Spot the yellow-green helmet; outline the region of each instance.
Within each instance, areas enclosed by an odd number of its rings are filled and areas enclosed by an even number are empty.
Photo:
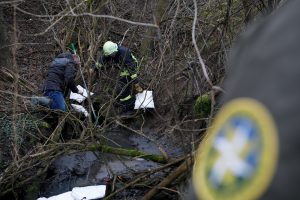
[[[113,53],[118,51],[118,45],[116,43],[109,41],[108,41],[104,43],[103,48],[104,55],[107,56],[111,55]]]

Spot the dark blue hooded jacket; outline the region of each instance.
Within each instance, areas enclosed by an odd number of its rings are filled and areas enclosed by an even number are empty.
[[[74,82],[74,79],[76,75],[77,71],[77,65],[74,61],[71,53],[62,53],[55,58],[49,66],[48,70],[48,74],[45,83],[44,91],[49,90],[54,90],[58,91],[65,92],[69,89],[73,92],[77,94],[78,90]]]

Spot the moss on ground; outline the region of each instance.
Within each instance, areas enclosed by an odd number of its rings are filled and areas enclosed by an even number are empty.
[[[196,100],[194,106],[194,110],[197,115],[199,115],[199,117],[204,118],[208,117],[210,113],[211,109],[211,100],[209,96],[210,95],[206,93],[206,94],[199,96]]]

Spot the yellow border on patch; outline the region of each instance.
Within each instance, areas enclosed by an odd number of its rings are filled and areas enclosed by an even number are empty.
[[[196,157],[193,172],[193,183],[195,191],[199,199],[204,200],[250,200],[259,198],[262,195],[269,185],[276,169],[278,156],[278,136],[277,129],[272,116],[265,106],[256,100],[248,98],[238,98],[227,103],[220,111],[211,127],[208,131],[199,148]],[[208,188],[205,176],[205,169],[209,151],[215,138],[223,124],[229,119],[234,116],[242,113],[247,115],[256,122],[257,126],[260,130],[263,146],[261,158],[261,163],[258,167],[257,172],[254,176],[255,176],[252,181],[253,183],[242,189],[237,193],[233,193],[231,196],[223,197],[218,196]]]

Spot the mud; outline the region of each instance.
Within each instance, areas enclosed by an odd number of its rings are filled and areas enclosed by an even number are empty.
[[[89,185],[104,184],[108,186],[108,191],[109,193],[112,187],[119,188],[123,186],[125,182],[131,179],[138,174],[161,166],[160,164],[140,158],[133,158],[97,152],[81,152],[68,155],[64,155],[60,157],[53,163],[48,172],[46,179],[42,182],[40,190],[40,196],[48,197],[72,190],[73,187],[87,186]],[[125,148],[134,148],[152,154],[160,154],[157,146],[150,141],[143,137],[121,129],[117,129],[106,134],[109,145],[117,146]],[[115,196],[113,199],[140,199],[146,192],[149,188],[129,188]],[[164,149],[171,157],[177,157],[183,154],[183,151],[165,138],[159,140]],[[165,176],[164,172],[160,172],[153,175],[158,177]]]

